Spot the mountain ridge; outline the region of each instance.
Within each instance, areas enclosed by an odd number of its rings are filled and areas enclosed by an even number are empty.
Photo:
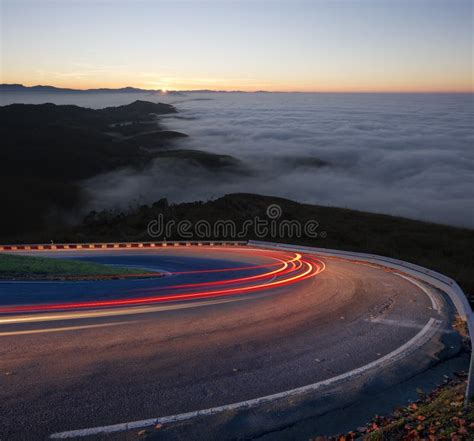
[[[0,86],[0,92],[37,92],[60,93],[136,93],[159,93],[163,91],[160,89],[144,89],[128,86],[120,88],[101,88],[83,89],[63,88],[54,86],[44,85],[26,86],[16,83],[11,84],[7,83],[2,83]]]
[[[117,88],[96,88],[84,89],[64,88],[47,85],[26,86],[18,83],[2,83],[0,86],[0,93],[11,92],[32,92],[55,93],[71,93],[75,94],[100,93],[150,93],[179,95],[185,93],[272,93],[264,90],[260,90],[253,92],[248,92],[240,90],[216,90],[206,89],[176,90],[149,89],[145,89],[128,86]]]

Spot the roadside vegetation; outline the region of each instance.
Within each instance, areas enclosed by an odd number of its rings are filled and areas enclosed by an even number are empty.
[[[466,383],[466,374],[461,374],[456,379],[448,380],[428,395],[420,394],[419,400],[404,407],[400,407],[392,414],[388,416],[377,416],[365,426],[351,432],[331,437],[315,437],[311,441],[345,441],[352,440],[377,441],[393,440],[414,441],[426,440],[431,441],[466,441],[474,439],[474,400],[470,402],[466,408],[463,404],[464,394]]]
[[[0,279],[43,280],[95,280],[100,279],[123,278],[134,276],[145,277],[155,275],[155,273],[135,268],[131,268],[115,266],[109,266],[96,263],[73,260],[51,258],[8,254],[0,253]]]

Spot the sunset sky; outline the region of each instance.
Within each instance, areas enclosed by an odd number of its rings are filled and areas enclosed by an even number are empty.
[[[133,86],[150,89],[200,89],[306,91],[473,91],[473,13],[471,0],[352,0],[224,1],[139,1],[85,0],[81,1],[1,0],[1,83],[46,84],[62,87],[84,88]]]

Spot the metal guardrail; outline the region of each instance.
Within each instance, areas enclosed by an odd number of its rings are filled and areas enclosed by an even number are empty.
[[[29,244],[22,244],[0,245],[0,251],[34,251],[53,250],[102,249],[159,248],[160,247],[187,246],[243,246],[247,245],[247,241],[159,241],[157,242],[105,242],[83,243],[73,243]]]
[[[298,251],[317,254],[320,256],[339,257],[348,260],[363,262],[385,267],[412,276],[425,282],[439,289],[443,292],[447,294],[454,305],[460,317],[466,321],[472,346],[474,334],[474,315],[471,307],[465,294],[456,281],[442,274],[414,264],[387,257],[369,254],[303,246],[296,246],[285,244],[249,240],[248,245],[265,248],[280,249],[285,249],[291,251]],[[470,365],[465,397],[465,405],[472,396],[474,396],[474,351],[471,350]]]

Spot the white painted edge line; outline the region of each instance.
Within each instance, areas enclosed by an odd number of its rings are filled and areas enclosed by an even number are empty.
[[[418,329],[422,329],[423,325],[412,321],[408,321],[388,319],[379,318],[369,319],[365,319],[366,322],[383,325],[396,327],[407,328]],[[452,334],[456,332],[456,331],[448,329],[439,330],[444,334]]]
[[[431,290],[426,287],[426,286],[410,277],[407,276],[403,274],[397,273],[393,273],[396,275],[405,279],[419,288],[424,292],[425,292],[430,299],[432,304],[432,308],[436,311],[439,312],[440,310],[440,306],[436,297],[432,292]]]
[[[165,424],[178,422],[192,419],[197,417],[214,415],[226,411],[232,411],[254,407],[258,405],[314,391],[351,378],[355,376],[360,375],[373,368],[392,363],[405,356],[407,352],[410,352],[426,343],[437,331],[442,321],[431,318],[421,331],[397,349],[386,355],[363,366],[331,378],[312,384],[266,396],[244,401],[211,408],[168,416],[154,418],[118,424],[61,432],[50,435],[50,439],[64,439],[89,436],[104,433],[111,433],[149,427],[159,424]]]

